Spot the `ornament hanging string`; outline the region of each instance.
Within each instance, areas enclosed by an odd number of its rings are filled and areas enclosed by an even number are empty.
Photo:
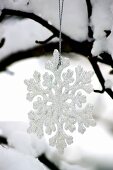
[[[58,69],[61,64],[61,58],[62,44],[61,46],[62,38],[62,20],[63,10],[64,4],[64,0],[59,0],[59,18],[60,24],[59,22],[60,27],[59,32],[59,62],[57,68]]]

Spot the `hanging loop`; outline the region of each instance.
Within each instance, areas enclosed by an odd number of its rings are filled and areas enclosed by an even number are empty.
[[[63,10],[64,4],[64,0],[59,0],[59,28],[60,26],[59,31],[59,60],[57,68],[58,69],[61,64],[62,60],[61,62],[61,56],[62,46],[61,42],[62,44],[62,20]]]

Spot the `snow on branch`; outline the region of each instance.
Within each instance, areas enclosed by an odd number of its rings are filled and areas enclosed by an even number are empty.
[[[45,20],[39,16],[32,13],[22,11],[10,9],[3,9],[0,17],[0,22],[2,22],[5,17],[5,16],[9,15],[12,16],[16,16],[20,17],[27,18],[31,19],[39,23],[43,26],[45,27],[53,33],[55,37],[59,37],[59,30],[54,27],[54,26],[50,24]],[[62,34],[62,38],[68,41],[69,40],[73,42],[74,40],[72,39],[68,36],[63,33]]]

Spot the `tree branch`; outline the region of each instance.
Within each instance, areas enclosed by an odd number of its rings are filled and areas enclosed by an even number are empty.
[[[4,58],[0,60],[0,71],[5,71],[7,68],[9,66],[15,62],[18,61],[28,58],[33,58],[31,57],[37,56],[37,57],[48,53],[52,53],[54,49],[57,49],[59,45],[59,43],[57,42],[49,42],[51,43],[41,45],[33,48],[22,51],[17,52],[7,56],[4,56]],[[85,57],[87,57],[87,55],[89,52],[89,48],[87,48],[88,43],[78,43],[75,45],[70,45],[70,42],[64,41],[62,41],[62,52],[68,52],[66,53],[73,52],[83,55]],[[103,59],[96,57],[95,56],[95,60],[98,62],[109,65],[110,66],[112,65],[106,60],[105,62]]]
[[[86,0],[87,7],[88,15],[89,20],[92,14],[92,6],[90,0]]]
[[[52,32],[55,36],[59,38],[59,30],[57,29],[52,25],[47,22],[47,21],[40,17],[32,13],[22,11],[10,9],[3,9],[0,17],[0,22],[2,22],[5,17],[5,16],[9,15],[12,16],[16,16],[20,17],[27,18],[31,19],[39,23],[46,28]],[[72,39],[68,36],[63,33],[62,34],[62,39],[73,42],[74,42],[76,41]]]
[[[59,30],[57,29],[52,25],[47,22],[47,21],[40,17],[32,13],[22,11],[10,9],[4,9],[3,8],[2,13],[0,17],[0,22],[2,22],[5,17],[5,16],[9,15],[12,16],[16,16],[20,17],[27,18],[31,19],[39,23],[53,33],[54,36],[59,38]],[[91,42],[86,41],[80,42],[77,41],[71,38],[62,32],[62,39],[65,41],[69,42],[71,46],[72,44],[73,48],[75,44],[76,46],[77,44],[77,48],[79,45],[82,45],[83,48],[85,44],[86,50],[84,47],[83,50],[83,55],[85,52],[85,55],[88,55],[88,50],[86,49],[90,49],[91,45]]]
[[[38,46],[28,50],[17,52],[8,56],[4,56],[4,58],[0,60],[0,71],[2,71],[6,70],[7,66],[8,66],[17,61],[28,58],[31,58],[35,56],[40,56],[48,53],[52,53],[54,49],[58,49],[59,45],[59,42],[51,42],[46,44],[40,45]],[[62,52],[74,52],[78,53],[87,57],[88,55],[91,44],[90,44],[87,42],[79,43],[81,42],[70,43],[70,41],[64,41],[63,39],[62,44]]]
[[[100,56],[101,56],[103,60],[102,60],[97,57],[92,56],[91,51],[92,48],[91,48],[89,53],[89,57],[88,58],[92,66],[99,81],[102,87],[102,90],[95,90],[93,91],[97,93],[101,93],[101,94],[105,92],[107,92],[109,96],[113,99],[113,91],[111,89],[105,88],[105,81],[100,69],[97,62],[103,61],[105,63],[111,65],[109,66],[113,66],[113,62],[111,56],[105,53],[101,54]],[[87,7],[88,13],[89,22],[90,22],[90,18],[92,14],[92,8],[90,0],[86,0]],[[94,39],[93,38],[93,33],[91,33],[91,28],[89,25],[89,32],[90,38]],[[109,34],[108,32],[107,36]]]
[[[59,168],[49,160],[47,158],[43,153],[42,155],[38,157],[39,161],[43,163],[45,165],[51,170],[59,170]]]
[[[96,60],[95,61],[95,57],[93,57],[90,53],[90,56],[88,58],[95,72],[95,74],[96,74],[99,81],[102,87],[102,91],[96,90],[94,90],[94,92],[101,93],[107,92],[109,96],[113,99],[113,91],[111,89],[105,88],[105,84],[104,86],[105,82],[105,81],[99,67]]]

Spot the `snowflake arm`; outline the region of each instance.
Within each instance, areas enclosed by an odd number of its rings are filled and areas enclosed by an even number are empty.
[[[87,127],[92,126],[94,127],[96,124],[96,123],[93,117],[93,106],[91,104],[87,104],[85,108],[86,109],[84,109],[76,114],[75,118],[78,124],[78,132],[83,133],[85,132]]]

